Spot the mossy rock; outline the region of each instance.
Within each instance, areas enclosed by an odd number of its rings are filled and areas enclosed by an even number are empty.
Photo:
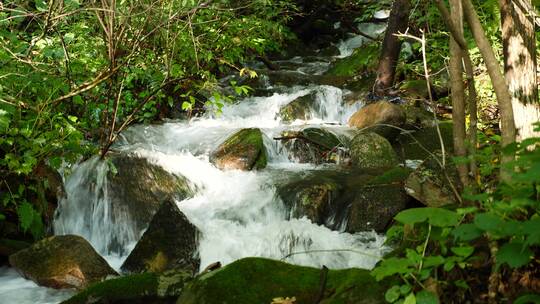
[[[238,304],[271,303],[274,298],[283,297],[296,297],[296,303],[315,303],[319,296],[321,269],[291,265],[283,262],[260,258],[246,258],[237,261],[219,270],[202,275],[193,281],[187,284],[182,294],[178,299],[177,304]],[[329,270],[326,283],[320,303],[325,304],[366,304],[385,303],[384,294],[388,284],[384,282],[376,282],[368,270],[356,269],[347,269],[345,270]]]
[[[365,185],[362,189],[362,191],[358,191],[350,205],[347,223],[346,231],[353,233],[357,232],[374,230],[378,232],[384,232],[398,213],[406,208],[408,200],[410,200],[401,183],[395,183],[393,184],[381,184]]]
[[[368,72],[375,69],[378,62],[379,50],[379,46],[374,43],[370,43],[372,44],[367,44],[355,50],[351,56],[345,58],[341,58],[337,60],[332,64],[330,68],[326,73],[326,75],[337,76],[344,76],[351,77]]]
[[[441,149],[439,136],[436,127],[428,127],[407,133],[402,133],[399,135],[394,143],[394,148],[401,160],[423,160],[429,157],[431,152]],[[453,125],[451,121],[440,121],[439,126],[446,151],[452,154],[453,148]]]
[[[331,229],[338,230],[345,228],[348,232],[354,232],[374,230],[383,232],[396,214],[405,208],[410,199],[403,187],[404,182],[411,172],[408,168],[397,167],[383,172],[377,172],[373,170],[317,170],[300,176],[296,179],[278,186],[278,194],[291,216],[297,218],[306,217],[314,223],[325,226]]]
[[[358,167],[368,169],[383,168],[390,168],[398,165],[398,158],[396,153],[387,139],[373,132],[359,132],[352,140],[350,144],[350,153],[352,164]]]
[[[90,286],[61,304],[79,304],[102,303],[113,303],[118,304],[122,303],[129,304],[164,304],[175,303],[184,286],[191,278],[191,273],[173,270],[159,275],[154,273],[148,273],[134,274],[101,282]]]
[[[118,208],[127,211],[135,225],[134,228],[137,234],[141,231],[147,228],[153,216],[159,208],[162,201],[171,197],[181,201],[192,196],[194,192],[191,188],[189,182],[185,177],[169,173],[161,167],[151,163],[145,159],[123,154],[116,154],[110,158],[116,170],[108,172],[109,187],[108,192],[111,198],[113,208]]]
[[[433,113],[428,111],[421,105],[415,105],[408,103],[402,105],[405,112],[406,117],[405,128],[407,129],[411,129],[415,130],[419,129],[432,127],[435,125],[435,121]]]
[[[186,217],[178,208],[174,201],[167,200],[162,203],[160,208],[151,221],[149,226],[124,263],[121,267],[123,271],[132,272],[161,272],[172,269],[182,269],[190,273],[196,273],[199,269],[200,259],[197,253],[197,242],[199,231]]]
[[[441,166],[442,154],[437,151],[434,155],[428,158],[416,169],[410,174],[405,183],[405,188],[408,194],[416,199],[428,207],[440,207],[457,203],[455,196],[450,183],[457,189],[460,189],[460,183],[457,170],[448,156],[447,157],[445,170],[443,171]]]
[[[307,120],[312,117],[311,108],[313,108],[316,101],[316,92],[312,92],[308,94],[300,97],[299,97],[285,105],[279,111],[278,115],[283,122],[291,122],[295,120]]]
[[[285,148],[288,150],[290,158],[301,163],[312,163],[316,164],[327,163],[334,163],[347,156],[346,155],[345,147],[347,140],[344,136],[338,136],[329,130],[322,128],[307,128],[300,131],[285,131],[281,133],[281,139]]]
[[[42,286],[50,287],[59,289],[66,288],[83,288],[90,284],[104,279],[109,276],[117,274],[83,237],[72,235],[64,235],[50,237],[42,240],[25,249],[19,251],[9,257],[10,264],[22,275],[26,278],[31,280]]]
[[[255,128],[249,128],[247,129],[243,129],[233,134],[220,145],[216,150],[211,153],[210,160],[214,165],[220,169],[226,170],[231,169],[243,170],[247,171],[255,169],[262,169],[266,167],[267,163],[267,153],[263,141],[261,129]]]

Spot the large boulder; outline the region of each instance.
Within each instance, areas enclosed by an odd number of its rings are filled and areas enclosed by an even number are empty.
[[[393,144],[401,160],[423,160],[429,157],[432,151],[441,150],[441,144],[436,125],[432,126],[426,126],[423,128],[415,131],[405,132],[401,133]],[[440,121],[438,125],[446,151],[452,154],[453,146],[453,128],[452,121]]]
[[[162,203],[160,208],[153,218],[149,226],[124,263],[121,268],[123,271],[132,272],[161,272],[171,269],[182,269],[194,274],[199,270],[200,258],[198,257],[197,246],[198,230],[177,207],[175,202],[167,200]]]
[[[282,131],[280,139],[283,143],[284,147],[288,150],[290,159],[294,160],[300,163],[312,163],[316,164],[327,163],[340,163],[345,158],[347,153],[346,148],[346,138],[342,136],[339,137],[329,130],[321,128],[307,128],[300,131]]]
[[[317,170],[307,175],[300,176],[296,179],[278,186],[278,194],[288,209],[291,217],[297,218],[306,217],[314,223],[336,230],[344,230],[350,232],[354,232],[374,230],[383,232],[396,214],[405,209],[410,198],[403,189],[403,182],[410,173],[410,169],[399,167],[381,173],[338,170]]]
[[[385,137],[390,140],[393,140],[400,132],[400,130],[393,127],[401,128],[405,125],[406,119],[406,113],[400,106],[387,101],[379,101],[365,106],[351,116],[348,122],[349,126],[361,129],[369,128],[369,131],[375,132]]]
[[[280,110],[278,114],[282,121],[286,122],[290,122],[296,120],[307,120],[312,118],[311,109],[316,102],[316,92],[312,92],[308,94],[300,97],[283,106]]]
[[[66,181],[66,197],[61,200],[55,215],[54,228],[55,234],[71,234],[82,235],[101,253],[112,252],[125,255],[125,248],[139,239],[142,233],[147,227],[163,200],[170,198],[182,200],[194,194],[187,179],[182,176],[169,173],[160,166],[151,163],[146,159],[123,153],[113,153],[103,161],[96,157],[85,162],[76,167]]]
[[[399,163],[397,155],[389,141],[383,137],[373,132],[360,132],[351,140],[350,147],[350,155],[352,164],[358,167],[369,169],[380,168],[388,168],[396,166]]]
[[[405,189],[409,195],[413,197],[428,207],[441,207],[446,205],[457,204],[453,189],[459,189],[459,180],[457,170],[450,160],[447,159],[445,168],[443,171],[441,164],[442,157],[441,153],[436,153],[428,158],[410,174],[405,183]]]
[[[235,133],[227,139],[214,151],[210,154],[210,161],[218,168],[224,170],[233,169],[249,171],[255,169],[263,169],[267,164],[267,154],[264,146],[261,129],[256,128],[250,128],[246,129],[243,129]]]
[[[403,184],[395,184],[393,185],[366,185],[358,192],[349,205],[348,216],[346,231],[353,233],[356,232],[374,230],[378,232],[384,232],[392,221],[393,217],[406,208],[409,198],[403,188]]]
[[[385,303],[384,294],[389,282],[385,281],[376,282],[368,270],[359,269],[329,270],[326,279],[326,284],[321,289],[321,269],[291,265],[283,262],[260,258],[245,258],[220,269],[200,276],[186,285],[176,304],[212,304],[233,303],[237,304],[272,303],[274,298],[296,298],[295,303],[316,303],[327,304],[332,303],[353,304],[368,304]]]
[[[149,273],[133,274],[100,282],[92,285],[62,303],[63,304],[80,304],[103,303],[157,304],[174,303],[182,291],[184,286],[192,277],[192,273],[175,270],[159,274]]]
[[[193,195],[193,191],[190,186],[189,182],[185,177],[169,173],[161,167],[151,163],[145,159],[122,154],[111,157],[111,160],[116,170],[108,173],[109,187],[108,192],[113,202],[113,208],[123,208],[129,212],[137,227],[139,232],[146,228],[160,206],[160,202],[171,197],[179,200],[183,200]]]
[[[22,276],[33,281],[42,286],[50,287],[59,289],[64,288],[83,288],[92,283],[100,281],[109,276],[117,274],[86,240],[79,236],[71,235],[66,235],[62,236],[55,236],[47,238],[36,243],[30,247],[17,252],[9,257],[9,262]]]

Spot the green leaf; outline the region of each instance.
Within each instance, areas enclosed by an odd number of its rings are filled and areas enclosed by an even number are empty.
[[[377,267],[372,270],[371,274],[375,277],[377,281],[379,281],[386,277],[391,276],[395,274],[403,274],[408,273],[412,270],[415,265],[414,263],[408,259],[393,257],[388,259],[383,260]]]
[[[435,294],[431,292],[426,290],[421,290],[416,296],[416,303],[419,304],[438,304],[440,303],[438,298]]]
[[[404,304],[415,304],[417,303],[416,298],[414,294],[415,293],[412,293],[408,295],[405,299],[403,303]]]
[[[445,258],[441,256],[429,256],[424,259],[424,267],[428,268],[429,267],[436,267],[444,264],[445,262]]]
[[[464,246],[460,247],[452,247],[451,250],[453,253],[457,255],[465,258],[470,256],[474,251],[474,247],[470,246]]]
[[[540,304],[540,295],[534,294],[528,294],[521,296],[514,301],[513,303],[516,304]]]
[[[0,110],[0,130],[5,130],[8,128],[11,121],[11,117],[10,113],[5,110],[1,109]]]
[[[2,221],[6,219],[5,215],[0,213],[0,221]]]
[[[517,268],[522,266],[527,265],[532,258],[534,254],[529,248],[522,243],[517,241],[515,242],[507,243],[502,246],[497,253],[496,257],[497,263],[497,267],[505,263],[513,268]]]
[[[472,224],[464,224],[457,226],[452,232],[452,233],[457,240],[464,241],[470,241],[478,238],[483,235],[483,231],[479,229],[476,225]]]
[[[456,225],[460,221],[460,216],[456,212],[440,208],[424,207],[426,208],[414,208],[405,210],[396,215],[395,218],[398,221],[405,224],[413,225],[417,223],[427,222],[433,226],[442,227],[447,227]]]
[[[385,300],[390,303],[392,303],[396,301],[400,298],[401,294],[400,291],[400,287],[396,285],[394,285],[394,286],[386,291],[385,296]]]
[[[474,223],[478,228],[491,234],[499,234],[501,229],[504,225],[504,222],[499,216],[492,213],[485,213],[481,214],[478,214],[475,216]]]
[[[30,228],[34,220],[34,216],[36,213],[33,208],[31,204],[27,202],[23,202],[22,204],[18,206],[17,211],[20,227],[26,232]]]

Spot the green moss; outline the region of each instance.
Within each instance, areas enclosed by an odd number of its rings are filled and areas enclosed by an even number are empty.
[[[350,153],[353,164],[361,168],[390,168],[396,166],[398,163],[398,158],[390,143],[383,137],[373,132],[359,132],[352,140],[350,146]]]
[[[157,296],[158,280],[158,275],[151,273],[141,273],[109,280],[92,285],[68,300],[63,302],[63,304],[96,303],[94,302],[104,303],[133,300]]]
[[[320,287],[320,270],[315,268],[295,266],[283,262],[260,258],[247,258],[235,262],[221,269],[202,276],[192,282],[178,300],[178,304],[238,304],[271,303],[273,298],[280,297],[296,297],[298,303],[314,303],[318,296]],[[330,269],[322,303],[334,303],[338,304],[353,303],[384,303],[384,287],[375,282],[367,270],[355,269],[331,271]]]
[[[315,99],[315,95],[316,94],[313,93],[300,97],[292,101],[280,109],[279,116],[284,122],[288,122],[293,121],[297,119],[306,119],[309,112],[309,110],[312,105]]]
[[[248,129],[243,129],[233,134],[212,153],[210,159],[214,163],[218,163],[223,159],[227,160],[227,159],[243,163],[240,168],[244,170],[259,169],[266,167],[267,159],[261,130],[257,128],[246,128]]]
[[[327,75],[340,76],[354,76],[366,71],[373,70],[376,66],[378,59],[379,49],[379,45],[375,43],[371,43],[364,46],[355,50],[351,56],[344,58],[339,59],[333,63],[330,69],[328,70]]]

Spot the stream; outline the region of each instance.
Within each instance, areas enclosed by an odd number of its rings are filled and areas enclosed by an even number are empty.
[[[334,86],[312,84],[301,86],[276,86],[268,79],[262,78],[267,82],[265,89],[275,93],[265,97],[251,97],[224,106],[221,112],[210,108],[204,116],[185,121],[171,121],[158,125],[136,125],[125,131],[113,149],[142,157],[172,173],[185,176],[196,191],[192,198],[177,202],[178,207],[201,232],[198,247],[202,270],[212,263],[219,261],[224,265],[244,257],[254,256],[281,259],[290,263],[315,267],[344,268],[356,267],[370,269],[388,249],[383,245],[384,237],[374,232],[350,233],[331,230],[324,226],[314,224],[306,218],[295,219],[291,217],[277,193],[276,185],[289,179],[301,177],[305,172],[338,169],[338,165],[332,164],[318,165],[298,163],[282,143],[273,139],[286,130],[301,130],[307,127],[324,127],[347,137],[349,128],[345,126],[349,117],[362,106],[358,103],[347,106],[342,98],[346,92]],[[130,218],[121,212],[114,213],[106,190],[108,165],[94,158],[73,167],[65,182],[67,198],[60,200],[58,213],[54,223],[54,234],[78,234],[88,240],[113,268],[118,269],[144,231],[135,230]],[[258,171],[220,171],[209,162],[209,154],[230,135],[243,128],[261,128],[268,157],[268,167]],[[0,268],[0,303],[57,303],[70,297],[75,292],[70,290],[60,291],[41,287],[19,276],[13,269]],[[291,72],[309,76],[323,74],[329,67],[331,57],[309,58],[295,57],[291,59],[276,62],[282,72]],[[311,93],[315,93],[317,106],[311,111],[310,120],[300,120],[284,123],[278,116],[280,108],[297,98]],[[340,57],[346,57],[363,42],[359,35],[339,44]],[[374,35],[382,33],[383,28],[372,25]],[[92,191],[88,191],[88,182],[93,184]],[[226,84],[230,79],[225,77],[221,84]]]

